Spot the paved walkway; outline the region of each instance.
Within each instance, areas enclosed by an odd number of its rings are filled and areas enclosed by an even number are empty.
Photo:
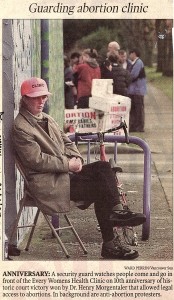
[[[147,103],[146,108],[146,114],[147,118],[146,123],[146,129],[145,138],[151,149],[152,155],[152,159],[156,173],[158,177],[164,192],[165,199],[171,209],[172,207],[173,197],[172,182],[173,160],[173,108],[171,100],[166,97],[163,93],[159,93],[159,91],[150,85],[148,91]]]
[[[139,243],[137,247],[140,255],[137,260],[141,261],[168,260],[172,260],[173,248],[172,242],[173,236],[172,230],[173,226],[172,219],[172,197],[173,193],[172,186],[172,143],[173,117],[172,101],[151,85],[148,85],[148,94],[145,98],[145,132],[136,135],[145,140],[149,145],[152,153],[152,175],[151,198],[151,224],[150,237],[148,241],[141,241],[141,225],[137,229],[139,239]],[[62,237],[69,251],[72,260],[100,260],[101,242],[101,238],[100,234],[96,229],[97,223],[92,206],[86,211],[81,211],[74,209],[69,215],[84,243],[88,251],[88,256],[84,255],[71,233],[63,233]],[[130,208],[135,211],[142,211],[143,179],[143,151],[134,145],[120,145],[118,148],[118,164],[123,167],[124,172],[121,176],[128,196]],[[31,249],[27,252],[23,250],[20,257],[14,257],[15,260],[64,260],[65,256],[57,245],[55,239],[52,238],[50,231],[41,218],[40,224],[32,241]],[[114,150],[109,146],[107,150],[109,153]]]

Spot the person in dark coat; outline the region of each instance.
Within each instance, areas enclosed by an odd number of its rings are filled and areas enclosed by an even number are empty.
[[[76,89],[74,82],[74,76],[72,68],[70,65],[70,61],[68,57],[69,56],[64,55],[64,88],[65,104],[65,108],[68,109],[73,109],[74,107],[74,89]]]
[[[100,63],[101,77],[101,78],[105,78],[103,77],[104,75],[107,71],[107,67],[108,55],[110,52],[114,52],[118,55],[119,55],[120,45],[117,41],[112,41],[108,43],[106,56],[104,60]]]
[[[108,52],[107,59],[105,62],[106,68],[105,73],[104,71],[102,79],[113,79],[113,93],[125,96],[127,96],[127,90],[131,80],[130,72],[122,67],[122,66],[119,62],[119,58],[118,54],[114,51],[110,51],[112,52]]]
[[[79,52],[73,52],[72,54],[71,52],[70,60],[70,64],[73,71],[74,65],[78,65],[80,63],[81,59],[81,53]],[[73,72],[73,76],[74,80],[73,79],[74,85],[74,89],[73,87],[74,94],[73,92],[74,98],[74,105],[77,105],[77,95],[78,79],[78,74]]]
[[[121,49],[120,51],[119,49],[119,61],[123,68],[129,71],[130,73],[132,68],[132,64],[131,60],[129,60],[127,56],[127,52],[125,50]]]

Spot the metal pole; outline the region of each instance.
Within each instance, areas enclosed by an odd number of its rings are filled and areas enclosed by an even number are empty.
[[[48,86],[48,90],[49,88],[49,20],[41,20],[41,78],[45,80]],[[48,100],[45,104],[43,112],[47,113],[49,112],[49,107]]]
[[[49,20],[41,20],[41,78],[45,80],[49,90]],[[53,216],[52,217],[52,224],[54,228],[58,228],[59,226],[59,216],[57,215]],[[43,112],[44,111],[45,113],[49,113],[49,107],[48,100],[45,104]]]

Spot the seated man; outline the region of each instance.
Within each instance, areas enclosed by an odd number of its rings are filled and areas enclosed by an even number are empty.
[[[74,144],[60,129],[58,125],[52,117],[42,112],[44,105],[48,98],[49,92],[45,81],[39,78],[30,78],[22,83],[21,88],[21,103],[19,113],[15,120],[13,133],[15,150],[25,169],[27,178],[29,183],[29,191],[37,200],[37,205],[43,211],[49,215],[53,215],[61,212],[65,212],[69,211],[70,205],[70,200],[77,202],[84,202],[78,207],[86,210],[93,202],[96,215],[101,231],[103,242],[101,255],[105,258],[109,259],[133,259],[138,257],[138,252],[122,245],[118,236],[114,237],[113,226],[136,226],[145,222],[146,218],[143,214],[129,211],[124,211],[120,202],[117,187],[116,187],[114,174],[108,162],[99,161],[87,165],[83,165],[83,159],[77,148]]]

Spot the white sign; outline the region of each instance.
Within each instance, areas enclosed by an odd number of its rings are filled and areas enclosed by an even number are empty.
[[[105,131],[109,129],[114,128],[120,125],[120,121],[126,121],[127,127],[127,131],[129,131],[129,114],[131,106],[131,102],[130,98],[121,95],[117,95],[112,93],[112,79],[97,79],[92,81],[92,97],[89,98],[89,108],[83,109],[73,109],[65,110],[65,127],[67,128],[66,132],[67,131],[71,133],[76,131],[81,132],[94,132]],[[124,135],[123,129],[113,132],[113,134],[118,135]]]
[[[98,130],[98,115],[96,111],[97,110],[85,108],[87,109],[65,109],[65,127],[66,127],[68,132],[72,133],[76,131],[81,132],[97,132]]]

